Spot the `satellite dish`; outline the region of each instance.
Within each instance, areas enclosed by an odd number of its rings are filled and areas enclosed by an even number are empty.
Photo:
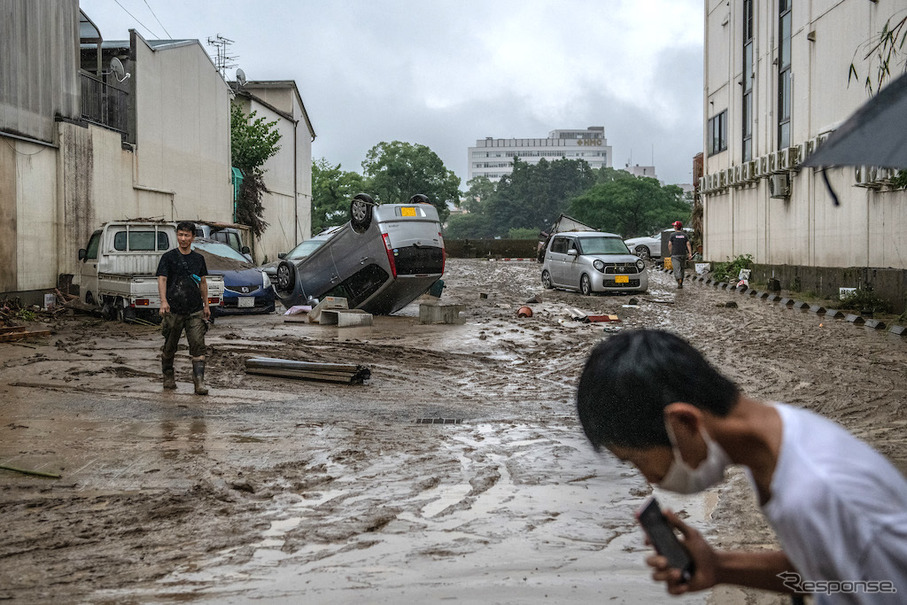
[[[113,74],[119,82],[122,82],[132,74],[127,73],[121,61],[117,58],[113,57],[110,62],[110,69]]]
[[[244,86],[247,81],[246,76],[244,72],[240,67],[236,71],[236,80],[240,86]]]

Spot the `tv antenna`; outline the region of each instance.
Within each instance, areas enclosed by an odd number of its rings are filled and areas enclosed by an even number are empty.
[[[116,57],[112,57],[110,63],[110,73],[112,73],[117,80],[120,84],[132,75],[130,73],[126,72],[121,60]]]
[[[229,47],[235,42],[218,34],[213,37],[208,37],[207,41],[208,45],[216,48],[216,54],[214,58],[215,67],[221,75],[226,79],[225,73],[227,69],[231,69],[237,66],[235,62],[238,56],[229,54]]]

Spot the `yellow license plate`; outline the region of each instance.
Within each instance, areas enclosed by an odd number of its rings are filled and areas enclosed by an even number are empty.
[[[620,284],[625,283],[629,283],[629,276],[625,275],[619,275],[615,276],[615,283]]]
[[[416,209],[413,207],[404,207],[402,208],[401,209],[401,216],[407,216],[414,217],[418,214],[416,214]]]

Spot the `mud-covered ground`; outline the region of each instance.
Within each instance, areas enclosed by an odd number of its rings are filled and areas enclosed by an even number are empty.
[[[589,348],[612,331],[637,327],[664,327],[685,336],[752,395],[809,407],[840,421],[907,471],[907,339],[692,283],[678,292],[668,274],[650,271],[651,288],[634,307],[627,296],[588,296],[540,289],[536,263],[449,260],[442,303],[462,305],[460,325],[420,325],[417,302],[393,317],[376,317],[372,327],[342,328],[284,322],[281,315],[220,318],[209,333],[208,397],[193,396],[186,350],[177,357],[177,392],[162,392],[159,377],[160,336],[153,327],[100,321],[83,315],[56,319],[51,338],[0,346],[0,465],[61,475],[50,479],[0,469],[0,599],[15,602],[279,602],[345,603],[454,601],[464,603],[591,602],[678,602],[651,583],[642,561],[646,552],[632,513],[651,490],[633,470],[591,450],[583,439],[573,411],[574,386]],[[733,471],[729,482],[707,494],[681,499],[661,495],[722,547],[764,548],[773,545],[741,473]],[[244,361],[252,356],[361,364],[372,370],[365,385],[342,385],[245,374]],[[774,596],[721,588],[679,602],[786,603]],[[590,315],[617,314],[621,322],[584,324],[569,318],[573,308]],[[532,318],[517,318],[517,309],[534,297]]]

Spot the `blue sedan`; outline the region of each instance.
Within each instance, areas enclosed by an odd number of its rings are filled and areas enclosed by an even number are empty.
[[[268,276],[259,268],[249,262],[243,255],[224,243],[205,238],[196,238],[191,247],[204,256],[209,274],[222,275],[224,279],[223,305],[213,310],[217,315],[232,314],[270,313],[275,311],[275,294]]]

